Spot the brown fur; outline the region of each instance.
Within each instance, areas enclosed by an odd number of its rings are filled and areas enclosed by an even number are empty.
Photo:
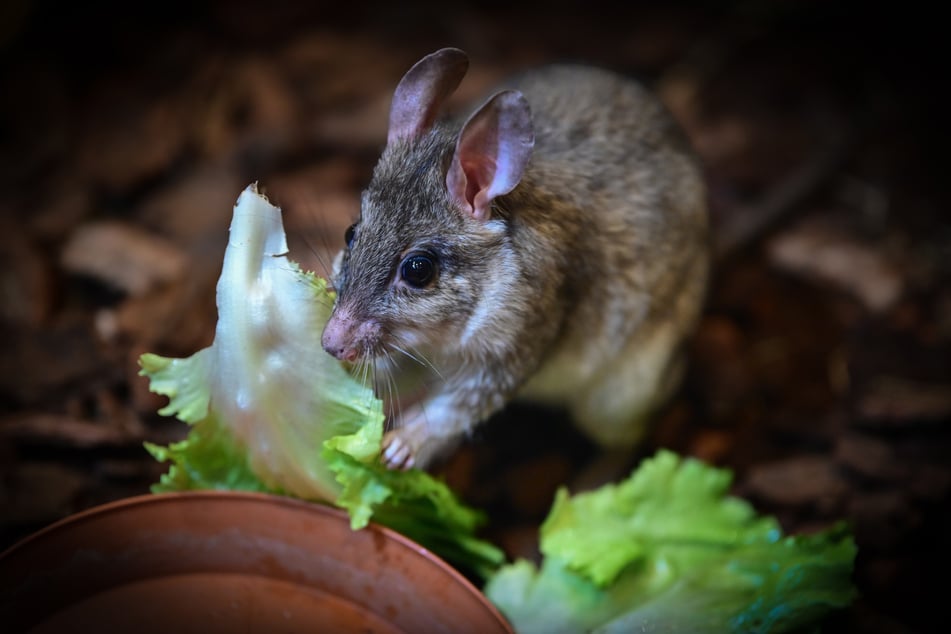
[[[493,201],[491,222],[484,222],[459,212],[446,190],[446,171],[463,121],[442,122],[416,138],[390,140],[365,192],[354,244],[340,257],[334,282],[338,292],[336,329],[360,340],[361,356],[397,355],[394,345],[431,362],[440,377],[429,376],[422,403],[401,412],[388,439],[392,466],[425,465],[451,447],[474,426],[519,395],[568,407],[583,430],[606,446],[630,446],[640,438],[645,419],[669,393],[679,378],[679,350],[698,319],[704,295],[708,265],[706,199],[699,169],[681,132],[659,102],[635,82],[606,71],[576,66],[553,66],[524,74],[503,86],[521,91],[531,108],[536,145],[517,188]],[[438,255],[439,275],[431,288],[407,289],[395,283],[399,262],[409,252],[420,248]]]

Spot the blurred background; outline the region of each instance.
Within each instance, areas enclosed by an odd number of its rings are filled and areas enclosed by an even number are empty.
[[[947,219],[945,114],[936,95],[948,73],[940,63],[941,21],[914,5],[800,1],[519,3],[229,1],[115,3],[6,0],[0,8],[0,549],[56,519],[106,501],[145,492],[164,469],[144,453],[142,441],[166,443],[185,435],[184,425],[154,413],[163,403],[137,374],[140,353],[187,356],[212,342],[215,319],[214,292],[234,200],[245,185],[257,180],[284,212],[294,259],[319,272],[340,247],[383,142],[391,91],[414,60],[442,46],[457,46],[470,54],[471,70],[450,106],[455,112],[505,74],[544,62],[573,61],[606,66],[639,79],[657,92],[686,130],[706,169],[718,256],[707,309],[693,344],[686,383],[659,418],[642,455],[664,446],[735,470],[734,490],[795,533],[816,530],[842,518],[851,521],[860,547],[855,579],[864,598],[828,623],[827,632],[942,632],[945,574],[951,548],[951,226]],[[558,486],[590,479],[594,450],[555,413],[514,408],[491,422],[439,470],[469,502],[490,512],[489,535],[514,555],[533,556],[536,531]]]

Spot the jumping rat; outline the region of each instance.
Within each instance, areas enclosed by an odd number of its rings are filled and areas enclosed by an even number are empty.
[[[698,320],[705,293],[709,259],[706,199],[701,172],[685,138],[659,101],[637,82],[605,70],[573,65],[548,66],[514,77],[465,120],[441,120],[442,104],[459,84],[469,65],[465,53],[448,47],[422,58],[401,79],[392,100],[387,143],[362,198],[360,218],[346,233],[346,246],[334,264],[335,306],[321,338],[325,350],[344,361],[373,364],[378,372],[401,373],[410,365],[425,375],[400,393],[419,392],[414,403],[398,408],[384,441],[384,459],[391,468],[425,467],[515,397],[566,407],[580,429],[606,448],[631,448],[643,434],[646,418],[668,396],[680,378],[682,345]]]

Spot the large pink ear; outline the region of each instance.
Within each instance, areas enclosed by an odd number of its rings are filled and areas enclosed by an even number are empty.
[[[391,105],[388,136],[388,144],[397,139],[414,138],[426,131],[433,125],[443,102],[457,87],[468,69],[468,58],[463,51],[453,48],[443,48],[421,59],[406,73],[396,88]]]
[[[508,193],[520,182],[534,145],[534,132],[530,107],[521,93],[511,89],[497,94],[471,116],[462,128],[446,178],[448,192],[455,203],[478,219],[487,220],[490,216],[490,204],[495,197]]]

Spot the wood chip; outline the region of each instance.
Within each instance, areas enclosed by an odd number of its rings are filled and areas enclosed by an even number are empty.
[[[862,302],[867,309],[873,312],[885,311],[896,303],[904,291],[905,281],[900,270],[881,249],[861,241],[827,224],[814,221],[804,223],[777,236],[768,243],[769,257],[774,265],[789,272],[820,280],[850,293]]]
[[[751,469],[743,485],[752,495],[776,504],[791,506],[819,505],[826,507],[837,504],[843,500],[848,491],[847,484],[834,463],[829,457],[804,455],[784,460],[757,465]]]
[[[866,423],[870,421],[881,423],[907,423],[917,421],[932,421],[937,423],[951,418],[951,385],[926,383],[898,377],[879,377],[871,382],[858,398],[856,407],[857,413]]]
[[[141,443],[144,438],[144,428],[135,428],[73,418],[69,416],[41,413],[28,413],[8,417],[0,421],[0,436],[16,441],[57,445],[63,445],[84,449],[112,446],[127,446]]]
[[[187,258],[184,252],[171,242],[132,225],[116,221],[103,221],[80,226],[65,245],[61,258],[62,266],[70,273],[86,275],[99,280],[132,296],[140,296],[161,285],[183,276],[187,263]]]
[[[196,262],[187,279],[167,286],[145,296],[127,299],[112,314],[106,313],[99,319],[100,325],[105,324],[146,351],[167,350],[187,356],[210,344],[213,337],[217,316],[215,309],[215,273],[206,267],[203,262]],[[220,268],[220,255],[217,263]]]
[[[182,178],[171,182],[148,197],[137,211],[137,219],[146,226],[152,227],[187,249],[198,248],[203,251],[212,251],[219,266],[227,239],[227,233],[234,205],[242,189],[250,183],[241,181],[231,169],[214,165],[207,165],[189,172]]]
[[[836,459],[845,466],[866,478],[879,481],[901,479],[905,474],[906,470],[887,441],[866,434],[847,432],[841,435],[837,442],[835,452]]]

